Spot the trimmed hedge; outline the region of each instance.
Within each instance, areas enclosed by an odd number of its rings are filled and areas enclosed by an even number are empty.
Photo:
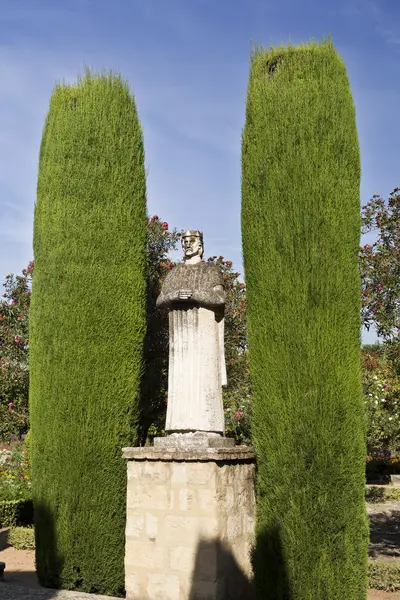
[[[33,527],[11,527],[8,538],[8,544],[12,546],[17,549],[23,550],[26,549],[35,549],[35,535]]]
[[[360,363],[360,282],[358,264],[360,229],[360,161],[354,107],[345,67],[330,40],[323,43],[255,50],[251,58],[244,132],[242,142],[242,237],[248,303],[247,324],[250,368],[253,390],[252,436],[258,459],[256,546],[254,556],[255,582],[261,598],[307,600],[366,599],[368,527],[365,511],[365,432]]]
[[[34,512],[32,500],[11,500],[9,501],[0,501],[0,527],[6,527],[28,525],[32,525],[34,520]]]
[[[392,592],[400,590],[400,565],[398,562],[380,561],[370,561],[368,563],[368,569],[369,587],[375,589],[384,590]]]
[[[379,486],[368,486],[365,493],[366,501],[371,503],[376,502],[381,502],[400,501],[400,488],[395,488]]]
[[[43,585],[116,596],[124,594],[124,540],[126,493],[126,465],[120,449],[137,443],[138,401],[146,320],[146,256],[147,238],[146,185],[143,138],[134,99],[125,83],[116,75],[94,75],[87,73],[77,84],[56,86],[52,96],[41,143],[38,182],[34,221],[34,251],[35,267],[30,314],[30,406],[31,428],[30,450],[35,509],[36,557],[39,580]]]

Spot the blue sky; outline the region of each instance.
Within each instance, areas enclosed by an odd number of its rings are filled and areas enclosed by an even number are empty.
[[[19,272],[32,257],[32,230],[39,147],[43,125],[54,83],[59,80],[73,81],[86,64],[95,69],[118,69],[134,91],[144,133],[148,174],[148,214],[157,214],[176,228],[198,228],[204,231],[206,254],[222,254],[241,269],[240,214],[240,151],[251,40],[264,45],[320,39],[330,33],[347,66],[355,102],[362,159],[361,198],[365,203],[374,192],[386,197],[393,188],[400,185],[398,141],[400,137],[400,2],[395,0],[198,0],[72,0],[0,0],[0,280],[9,272]],[[364,340],[373,342],[374,334],[369,334]]]

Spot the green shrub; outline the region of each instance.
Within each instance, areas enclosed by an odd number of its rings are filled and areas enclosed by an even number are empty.
[[[29,477],[26,472],[23,452],[21,443],[17,443],[8,450],[0,450],[0,501],[5,501],[27,499],[31,499],[31,485]]]
[[[384,590],[392,592],[400,590],[400,565],[399,563],[384,561],[374,561],[370,560],[368,563],[368,569],[369,587],[375,589]]]
[[[25,476],[29,479],[30,479],[31,469],[31,458],[30,437],[30,431],[28,431],[24,440],[23,444],[23,448],[24,466]]]
[[[35,507],[36,558],[39,579],[43,585],[116,596],[124,593],[124,548],[126,468],[120,448],[136,444],[137,437],[138,404],[146,314],[146,251],[147,235],[146,190],[143,139],[133,97],[119,76],[109,75],[94,76],[88,73],[75,85],[56,85],[42,136],[34,227],[35,276],[33,280],[30,322],[30,400],[32,479]]]
[[[34,513],[33,504],[31,500],[19,499],[21,500],[12,500],[0,501],[0,527],[20,526],[25,525],[33,525]]]
[[[243,250],[248,302],[247,327],[253,395],[253,439],[258,459],[256,548],[254,555],[255,580],[260,597],[272,600],[294,599],[299,600],[365,600],[368,532],[365,510],[365,432],[360,365],[360,280],[358,262],[360,230],[360,160],[353,102],[345,67],[330,41],[319,44],[255,50],[251,60],[245,123],[242,144],[242,222]]]
[[[8,539],[8,543],[15,548],[20,550],[35,549],[35,536],[33,527],[12,527],[9,533]]]
[[[395,488],[380,486],[375,486],[371,485],[371,486],[366,487],[366,492],[365,497],[367,502],[373,503],[374,502],[381,503],[395,501],[400,501],[400,488]]]

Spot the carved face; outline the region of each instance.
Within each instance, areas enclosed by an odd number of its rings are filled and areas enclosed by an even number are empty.
[[[184,257],[186,260],[195,256],[202,256],[202,252],[203,250],[201,240],[199,236],[191,235],[182,237],[182,245]]]

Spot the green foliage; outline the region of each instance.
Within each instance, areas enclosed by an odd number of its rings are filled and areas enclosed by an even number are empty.
[[[370,560],[368,563],[368,573],[369,587],[375,589],[384,590],[392,592],[400,590],[400,564],[396,562],[380,561]]]
[[[30,431],[28,431],[25,437],[23,444],[23,451],[24,473],[26,477],[30,480],[31,476],[31,450],[30,435]]]
[[[15,548],[21,550],[27,550],[35,548],[35,533],[33,527],[12,527],[9,533],[8,543]]]
[[[170,269],[174,266],[169,257],[169,252],[176,249],[180,235],[175,228],[170,232],[167,222],[161,220],[157,214],[148,219],[148,241],[147,260],[148,264],[147,301],[147,325],[144,352],[144,370],[141,387],[140,426],[140,445],[144,445],[157,435],[164,435],[167,394],[168,368],[168,343],[169,337],[168,314],[166,309],[156,307],[156,300],[159,294],[163,280]]]
[[[398,371],[398,358],[393,352],[393,346],[387,343],[375,349],[363,347],[361,353],[363,372],[363,384],[366,412],[367,434],[367,448],[369,456],[384,452],[395,455],[400,451],[400,375]]]
[[[385,340],[399,343],[400,323],[400,188],[395,188],[386,203],[380,196],[376,195],[363,207],[362,214],[363,233],[374,232],[377,236],[376,242],[364,245],[360,250],[360,266],[362,285],[362,322],[368,329],[372,323],[376,326],[377,334]]]
[[[371,485],[371,486],[366,487],[366,501],[372,503],[381,503],[395,501],[400,501],[400,489],[382,486],[375,486]]]
[[[242,237],[248,304],[247,319],[250,369],[253,392],[252,434],[258,459],[257,500],[257,545],[254,557],[256,583],[260,597],[277,600],[292,598],[299,600],[365,599],[368,531],[365,513],[365,438],[360,366],[360,282],[357,259],[360,233],[359,201],[360,161],[353,102],[344,65],[330,41],[319,44],[257,50],[252,54],[242,146]]]
[[[147,217],[143,138],[133,98],[120,76],[87,74],[74,85],[57,85],[52,95],[41,144],[34,228],[35,276],[33,280],[30,335],[30,399],[32,478],[35,508],[37,570],[41,583],[48,586],[112,595],[124,595],[124,547],[126,468],[120,448],[137,444],[138,410],[145,326]]]
[[[20,499],[18,500],[0,500],[0,527],[6,527],[22,525],[32,525],[34,513],[32,500]]]
[[[28,410],[29,370],[28,352],[29,348],[28,333],[31,278],[34,270],[33,261],[22,271],[22,275],[7,274],[4,285],[5,290],[0,301],[0,439],[7,441],[15,434],[20,435],[26,432],[29,425]]]
[[[31,499],[31,483],[27,472],[23,453],[21,447],[21,443],[15,445],[10,449],[4,450],[0,450],[0,501],[7,500]]]
[[[248,357],[246,333],[246,308],[247,304],[245,284],[239,280],[240,274],[233,269],[232,262],[221,257],[213,256],[207,260],[218,265],[222,270],[226,295],[225,316],[225,355],[228,385],[223,390],[226,435],[235,438],[236,443],[241,444],[250,443],[251,409],[251,385],[248,364]]]

